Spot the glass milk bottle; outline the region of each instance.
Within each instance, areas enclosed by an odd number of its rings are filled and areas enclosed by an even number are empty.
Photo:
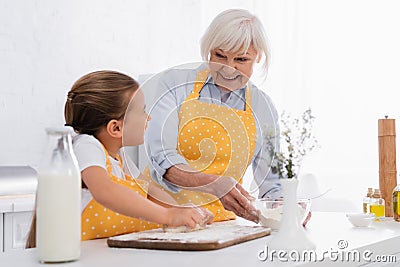
[[[46,129],[48,139],[47,142],[47,147],[38,170],[37,206],[36,207],[37,217],[36,234],[37,250],[39,261],[45,263],[64,262],[76,260],[80,257],[81,225],[81,181],[80,174],[75,156],[72,149],[72,127],[63,127],[61,128],[50,128]]]

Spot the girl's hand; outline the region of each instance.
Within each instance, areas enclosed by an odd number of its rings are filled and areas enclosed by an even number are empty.
[[[167,226],[170,227],[186,226],[193,229],[198,225],[204,226],[213,222],[213,216],[211,212],[205,209],[198,207],[193,207],[195,208],[189,207],[174,207],[168,208],[167,215]]]

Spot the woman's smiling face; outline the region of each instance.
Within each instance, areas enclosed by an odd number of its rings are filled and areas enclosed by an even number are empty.
[[[211,51],[210,52],[210,69],[212,77],[214,81],[221,89],[226,90],[233,91],[243,87],[247,82],[251,76],[253,72],[253,67],[254,63],[259,61],[257,52],[252,45],[251,45],[246,53],[240,52],[234,52],[224,51],[221,49],[217,48]]]

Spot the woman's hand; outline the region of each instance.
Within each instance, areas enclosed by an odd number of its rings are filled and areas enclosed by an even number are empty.
[[[309,211],[306,217],[302,223],[303,227],[305,227],[307,223],[308,223],[311,218],[312,214],[311,211]],[[306,203],[299,203],[300,206],[304,209],[308,208],[305,206],[307,206]]]
[[[305,219],[303,223],[302,224],[304,228],[306,225],[309,221],[312,215],[311,211],[309,211],[306,218]]]
[[[259,221],[259,216],[256,208],[251,204],[254,199],[240,184],[236,184],[227,194],[220,198],[220,200],[224,206],[224,208],[233,212],[237,215],[245,219],[258,223]]]
[[[259,217],[256,208],[252,204],[254,199],[236,180],[231,177],[218,177],[214,182],[209,185],[210,189],[209,192],[214,195],[218,197],[222,203],[225,209],[229,210],[233,212],[237,215],[245,219],[258,223]]]
[[[213,222],[213,215],[209,210],[198,207],[172,207],[167,210],[167,220],[166,226],[171,227],[186,226],[190,228],[195,228],[197,225],[204,226]]]

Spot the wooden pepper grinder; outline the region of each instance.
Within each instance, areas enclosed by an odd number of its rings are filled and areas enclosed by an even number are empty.
[[[395,119],[388,119],[388,116],[385,116],[385,119],[378,119],[378,130],[379,152],[379,185],[382,197],[385,201],[385,217],[393,217],[392,200],[392,196],[393,190],[397,184],[396,175],[397,177],[396,164],[396,148]]]

